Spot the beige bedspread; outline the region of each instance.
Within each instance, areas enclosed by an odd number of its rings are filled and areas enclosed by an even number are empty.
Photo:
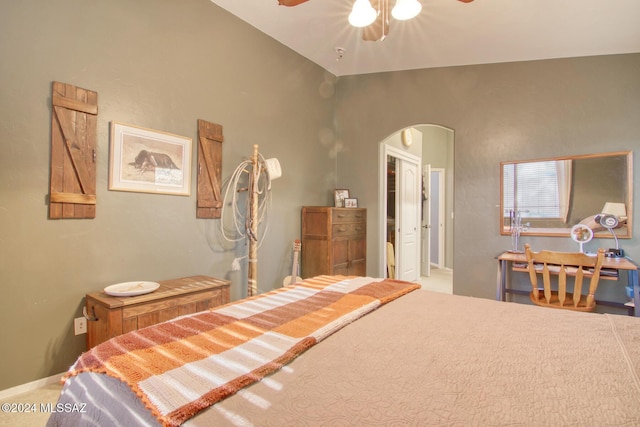
[[[640,426],[640,319],[624,316],[581,313],[416,290],[362,317],[311,348],[280,370],[218,403],[186,422],[186,426],[586,426]],[[67,414],[53,414],[48,426],[123,425],[156,425],[157,421],[124,384],[109,376],[84,372],[68,382],[60,400],[64,402],[92,402],[85,414],[72,418]]]
[[[191,426],[234,425],[279,426],[406,426],[446,425],[451,426],[568,426],[640,426],[640,319],[623,316],[579,313],[466,297],[445,295],[419,290],[403,297],[360,319],[309,350],[277,373],[216,405],[187,423]]]

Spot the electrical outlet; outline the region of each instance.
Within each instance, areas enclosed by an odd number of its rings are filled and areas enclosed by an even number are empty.
[[[86,334],[87,332],[87,319],[84,317],[74,318],[74,334],[77,335]]]

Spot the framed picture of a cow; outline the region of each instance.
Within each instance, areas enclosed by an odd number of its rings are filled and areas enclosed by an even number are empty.
[[[109,190],[140,192],[190,196],[190,187],[192,146],[191,138],[125,124],[117,122],[112,122],[110,136],[110,151]]]

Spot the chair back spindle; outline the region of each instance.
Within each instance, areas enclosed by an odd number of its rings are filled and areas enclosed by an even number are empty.
[[[593,311],[596,305],[595,296],[600,277],[600,273],[604,258],[604,249],[600,248],[594,257],[583,253],[549,251],[545,250],[538,252],[532,251],[530,245],[526,243],[525,250],[532,289],[530,295],[531,301],[536,305],[581,311]],[[567,276],[575,278],[573,292],[567,292]],[[557,290],[552,288],[551,276],[558,275],[558,283]],[[583,283],[589,277],[589,286],[587,291],[583,294]],[[543,287],[539,288],[537,275],[542,274]]]

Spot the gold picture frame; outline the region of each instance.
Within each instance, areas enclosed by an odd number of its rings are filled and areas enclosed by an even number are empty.
[[[192,145],[191,138],[116,122],[112,122],[110,136],[109,190],[189,196],[190,192]]]

